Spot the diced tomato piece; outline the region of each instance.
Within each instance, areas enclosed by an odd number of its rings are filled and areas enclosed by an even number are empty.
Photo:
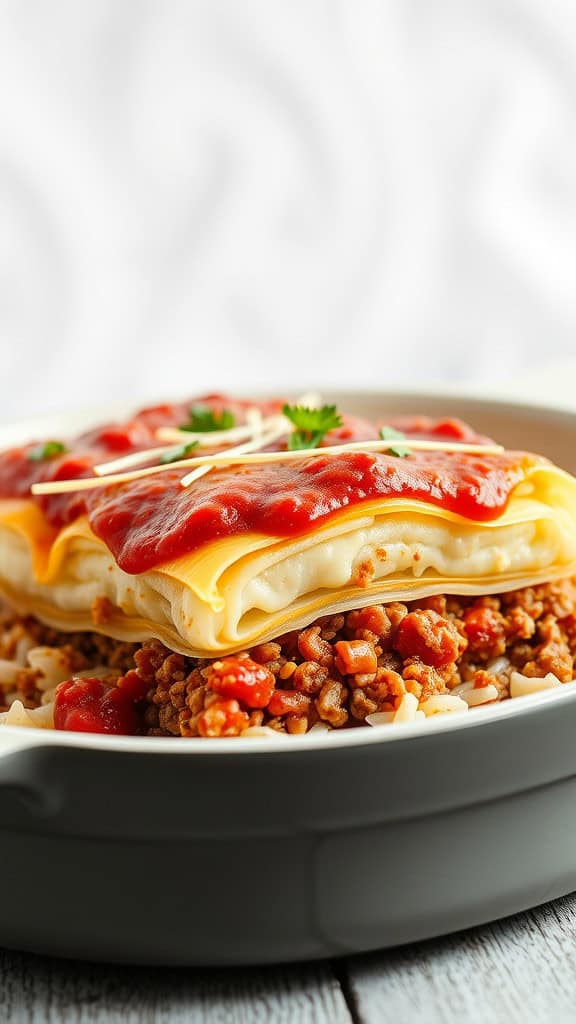
[[[339,641],[335,644],[336,656],[336,666],[342,674],[372,674],[376,672],[377,666],[377,656],[373,644],[365,640],[354,640],[350,641]]]
[[[133,735],[137,733],[140,725],[138,712],[133,698],[128,691],[116,686],[110,686],[100,679],[93,677],[71,678],[60,683],[55,690],[54,723],[57,730]]]
[[[296,691],[276,689],[273,694],[268,705],[268,710],[271,715],[276,716],[280,716],[293,713],[304,714],[311,708],[311,699],[306,695]]]
[[[505,625],[503,617],[493,608],[480,606],[469,608],[464,614],[464,624],[465,632],[471,648],[475,652],[498,653],[505,649]]]
[[[239,735],[249,724],[249,715],[241,709],[237,700],[227,700],[225,701],[216,701],[202,711],[198,717],[197,723],[200,735],[206,738],[230,737]]]
[[[225,698],[239,701],[248,708],[263,708],[267,706],[274,689],[275,677],[265,666],[261,665],[249,658],[227,658],[215,662],[211,665],[207,683],[208,688]]]

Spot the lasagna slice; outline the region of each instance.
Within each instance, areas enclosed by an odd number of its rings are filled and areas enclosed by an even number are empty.
[[[330,629],[343,645],[358,642],[384,609],[400,605],[411,614],[433,611],[436,598],[460,600],[460,614],[493,594],[506,605],[506,595],[576,576],[576,480],[538,455],[505,451],[459,422],[416,419],[385,425],[340,418],[325,430],[295,430],[288,407],[272,402],[261,408],[212,396],[189,408],[205,410],[186,432],[180,429],[189,407],[157,407],[139,414],[127,424],[100,428],[72,441],[48,441],[11,450],[0,457],[0,590],[13,611],[65,636],[99,634],[112,640],[143,646],[157,643],[194,665],[216,664],[274,644],[280,638]],[[354,661],[354,647],[329,654],[332,683],[345,687],[346,675],[373,676],[386,665],[386,650],[375,642],[364,663]],[[367,697],[365,718],[372,714],[397,715],[401,701],[387,693],[384,702]],[[168,450],[160,441],[170,430],[181,444]],[[416,633],[412,660],[427,665]],[[279,665],[315,662],[300,653]],[[254,429],[247,426],[255,409],[261,420]],[[360,615],[360,626],[346,626],[350,615]],[[140,466],[127,472],[107,472],[124,465]],[[268,434],[262,420],[275,424]],[[455,687],[463,681],[452,673]]]

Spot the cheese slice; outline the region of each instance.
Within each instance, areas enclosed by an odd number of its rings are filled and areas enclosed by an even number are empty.
[[[336,513],[327,523],[293,539],[252,533],[217,540],[194,552],[139,575],[123,573],[105,544],[94,535],[85,516],[59,531],[49,526],[36,504],[25,500],[0,500],[0,590],[14,607],[62,630],[95,630],[122,640],[140,641],[155,637],[176,651],[201,657],[233,652],[301,627],[318,617],[381,601],[412,600],[438,593],[477,595],[505,591],[576,573],[576,480],[551,464],[536,463],[515,489],[503,514],[489,522],[476,522],[418,500],[398,498],[366,502]]]

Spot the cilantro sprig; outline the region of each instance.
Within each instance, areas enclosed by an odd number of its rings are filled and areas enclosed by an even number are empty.
[[[236,423],[236,419],[233,413],[227,409],[223,409],[219,414],[208,406],[198,404],[192,406],[189,411],[189,421],[179,427],[179,429],[192,432],[211,432],[225,430],[232,428]]]
[[[159,462],[163,465],[179,461],[188,457],[192,451],[198,447],[198,441],[194,441],[171,449],[163,454],[160,458]]]
[[[342,419],[336,409],[336,405],[325,405],[320,408],[310,408],[298,405],[292,406],[285,404],[282,410],[284,416],[294,425],[295,429],[288,438],[288,450],[311,449],[317,447],[328,432],[342,425]]]
[[[382,440],[399,441],[406,440],[406,435],[402,432],[390,426],[385,425],[380,428],[380,436]],[[402,458],[409,456],[413,453],[409,447],[399,444],[391,444],[386,452],[395,456]]]
[[[67,447],[61,442],[52,440],[37,445],[31,448],[27,453],[27,458],[32,461],[37,461],[37,462],[49,460],[67,452]]]

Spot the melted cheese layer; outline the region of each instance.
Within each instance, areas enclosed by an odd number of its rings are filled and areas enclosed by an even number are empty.
[[[293,540],[254,534],[225,538],[146,573],[131,576],[120,569],[106,546],[93,533],[84,517],[58,532],[47,526],[38,508],[28,501],[0,501],[0,589],[15,607],[63,630],[96,630],[119,639],[139,641],[156,637],[175,650],[200,657],[232,652],[306,625],[316,617],[380,601],[411,600],[436,593],[477,594],[505,591],[576,572],[576,481],[561,470],[540,463],[513,494],[503,515],[489,522],[476,523],[419,501],[398,499],[367,503],[338,513],[329,524]],[[94,604],[104,597],[110,602],[110,615],[94,617]]]

